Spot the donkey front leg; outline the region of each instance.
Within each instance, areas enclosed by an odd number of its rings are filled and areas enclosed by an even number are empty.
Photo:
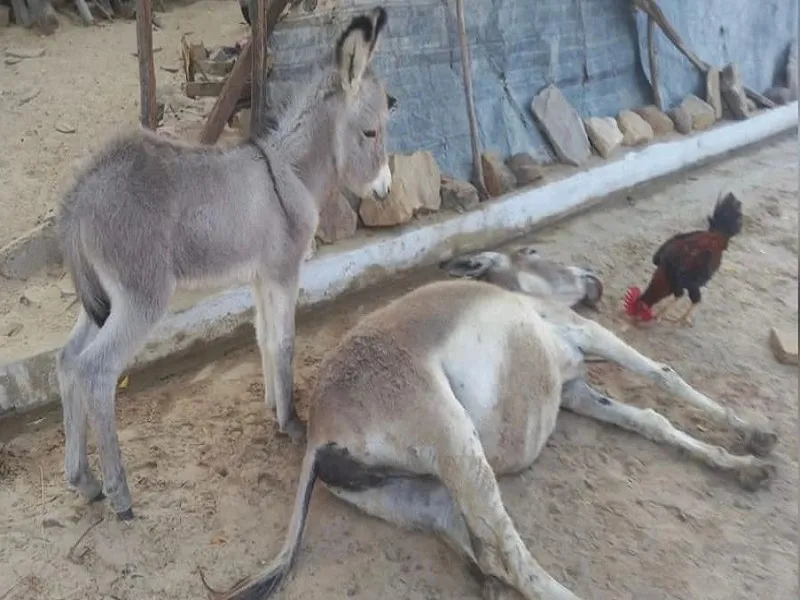
[[[256,310],[256,334],[262,361],[262,369],[265,382],[265,402],[267,406],[275,408],[280,432],[289,435],[295,444],[303,444],[305,440],[305,427],[298,418],[293,400],[293,375],[295,324],[295,315],[298,293],[298,277],[294,276],[279,282],[269,279],[260,279],[254,282],[253,288]]]
[[[753,456],[736,456],[719,447],[698,440],[674,427],[667,418],[651,409],[642,409],[618,402],[594,390],[584,380],[574,380],[565,385],[562,398],[562,407],[568,410],[639,434],[647,439],[687,451],[692,457],[715,469],[735,472],[742,486],[749,491],[755,490],[774,475],[775,469],[772,464]]]
[[[758,456],[765,456],[771,452],[777,442],[777,435],[766,427],[747,422],[730,409],[722,406],[693,388],[668,365],[656,362],[643,355],[605,328],[591,320],[580,318],[575,325],[568,326],[564,331],[567,338],[584,352],[596,354],[644,376],[694,407],[703,411],[715,420],[718,424],[728,426],[744,437],[748,450]]]

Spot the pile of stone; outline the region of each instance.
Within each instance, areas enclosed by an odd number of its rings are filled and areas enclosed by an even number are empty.
[[[605,159],[613,157],[621,147],[640,147],[660,137],[706,130],[722,119],[747,119],[757,108],[748,96],[734,64],[720,70],[709,67],[706,73],[705,99],[690,93],[675,107],[666,112],[653,105],[620,111],[617,116],[594,116],[583,119],[557,86],[550,84],[534,97],[530,109],[534,119],[549,143],[558,162],[577,167],[585,166],[594,153]],[[478,191],[471,183],[441,174],[433,155],[426,150],[408,155],[392,155],[389,162],[393,175],[393,187],[388,197],[382,200],[371,198],[360,199],[338,192],[322,211],[317,238],[324,243],[332,243],[355,234],[359,227],[382,228],[406,224],[418,216],[445,210],[462,212],[475,208],[480,202]],[[542,167],[527,153],[515,154],[507,159],[489,150],[480,156],[485,186],[489,198],[501,196],[520,188],[540,183],[545,179]],[[797,98],[797,44],[791,44],[784,85],[773,88],[766,93],[779,99],[774,103],[781,104]]]
[[[431,152],[420,151],[409,155],[395,154],[390,156],[390,166],[393,176],[392,189],[386,198],[379,200],[373,197],[357,198],[344,191],[338,191],[323,205],[317,234],[318,242],[331,244],[354,235],[359,227],[374,228],[383,228],[406,224],[417,216],[434,213],[443,209],[460,213],[476,207],[480,201],[478,191],[471,183],[442,174]],[[540,166],[529,154],[519,153],[504,161],[500,155],[494,152],[487,152],[482,155],[482,163],[487,191],[491,197],[499,196],[541,180],[544,176]]]

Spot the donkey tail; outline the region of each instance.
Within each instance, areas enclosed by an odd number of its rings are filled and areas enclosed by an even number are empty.
[[[308,512],[311,495],[318,473],[317,449],[309,449],[306,453],[301,469],[294,507],[285,542],[280,552],[270,564],[261,572],[248,578],[236,585],[229,591],[215,596],[220,600],[266,600],[278,587],[291,568],[294,559],[303,533]]]
[[[81,238],[78,224],[72,224],[65,228],[62,234],[62,249],[65,264],[71,276],[79,300],[89,316],[99,328],[103,327],[110,314],[111,308],[110,300],[100,281],[96,271],[86,257]]]

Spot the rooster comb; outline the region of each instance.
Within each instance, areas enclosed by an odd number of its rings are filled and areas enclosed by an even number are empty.
[[[623,304],[625,312],[629,315],[635,314],[636,310],[636,304],[639,299],[641,292],[638,287],[629,287],[626,292],[623,300]]]

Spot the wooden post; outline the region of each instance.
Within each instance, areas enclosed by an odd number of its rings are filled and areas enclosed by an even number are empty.
[[[481,202],[489,198],[485,185],[483,173],[481,155],[478,141],[477,126],[474,103],[471,70],[471,61],[467,37],[463,5],[463,0],[456,0],[456,9],[459,32],[463,81],[467,107],[473,162],[473,182],[478,192]]]
[[[152,36],[152,7],[151,0],[138,0],[136,13],[137,25],[137,43],[140,86],[140,121],[143,126],[152,130],[157,129],[157,112],[156,89]]]
[[[654,101],[659,110],[664,110],[659,81],[659,71],[657,59],[656,30],[656,21],[648,14],[647,21],[648,54],[651,78],[651,85],[654,97]]]
[[[267,34],[268,18],[268,7],[270,0],[256,0],[257,11],[252,20],[252,38],[251,42],[252,52],[251,87],[251,105],[250,132],[261,132],[262,123],[265,107],[264,90],[267,65],[267,58],[268,38]]]
[[[240,97],[246,85],[251,80],[252,70],[252,38],[239,55],[207,120],[200,138],[202,144],[214,144],[218,140]],[[278,21],[289,0],[271,0],[269,3],[266,24],[265,44]]]
[[[242,91],[250,79],[252,60],[252,39],[244,47],[236,60],[210,113],[200,137],[200,143],[212,145],[218,140],[240,97]]]

